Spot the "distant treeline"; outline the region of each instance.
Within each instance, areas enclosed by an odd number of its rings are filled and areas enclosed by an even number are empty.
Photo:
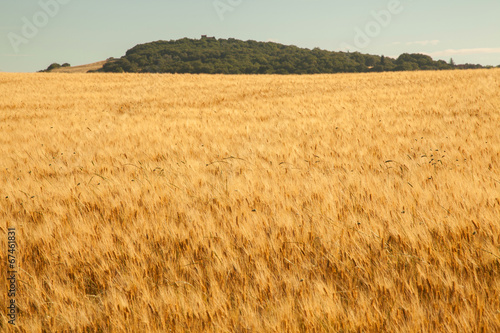
[[[125,56],[118,59],[111,59],[98,71],[105,72],[157,73],[196,73],[219,74],[305,74],[328,73],[376,72],[391,71],[430,70],[445,70],[457,68],[481,68],[481,65],[455,65],[451,59],[449,63],[442,60],[434,61],[431,57],[421,54],[403,54],[396,59],[388,57],[358,53],[324,51],[316,47],[312,50],[293,46],[288,46],[272,42],[243,41],[235,39],[216,39],[212,37],[203,37],[199,39],[192,39],[184,38],[179,40],[165,41],[159,41],[138,45],[127,51]]]

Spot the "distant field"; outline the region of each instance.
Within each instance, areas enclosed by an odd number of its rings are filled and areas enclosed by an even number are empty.
[[[19,259],[17,302],[21,309],[17,323],[19,332],[204,332],[450,332],[500,332],[500,70],[469,71],[415,72],[302,76],[241,76],[94,74],[0,74],[0,257],[2,272],[7,262],[7,227],[15,227]],[[6,330],[7,279],[2,279],[0,331]]]
[[[102,68],[103,66],[107,61],[100,61],[94,63],[78,66],[66,67],[62,67],[55,69],[51,70],[51,73],[86,73],[91,70],[97,70]]]

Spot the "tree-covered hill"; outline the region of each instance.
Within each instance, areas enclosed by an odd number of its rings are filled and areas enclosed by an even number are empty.
[[[443,61],[434,61],[431,57],[420,54],[404,54],[395,59],[387,57],[358,53],[333,52],[316,48],[312,50],[271,42],[243,41],[235,39],[217,39],[209,37],[203,37],[199,39],[190,39],[186,38],[168,41],[159,41],[138,45],[127,51],[125,56],[107,62],[99,71],[106,72],[159,73],[259,74],[300,74],[385,71],[430,70],[438,70],[451,69],[456,67]]]

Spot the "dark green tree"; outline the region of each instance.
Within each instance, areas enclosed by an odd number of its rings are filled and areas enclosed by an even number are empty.
[[[57,63],[51,63],[53,64],[49,65],[47,69],[46,70],[46,71],[50,71],[54,69],[61,68],[61,65]]]

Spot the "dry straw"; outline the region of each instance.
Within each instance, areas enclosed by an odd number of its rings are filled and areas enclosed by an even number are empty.
[[[271,332],[500,331],[500,70],[466,71],[299,76],[271,76],[0,74],[0,228],[4,235],[8,226],[16,226],[19,252],[18,332],[169,332]],[[2,237],[1,264],[6,262],[6,237]],[[7,330],[6,317],[2,311],[0,329]],[[0,304],[5,304],[6,292],[0,292]]]

